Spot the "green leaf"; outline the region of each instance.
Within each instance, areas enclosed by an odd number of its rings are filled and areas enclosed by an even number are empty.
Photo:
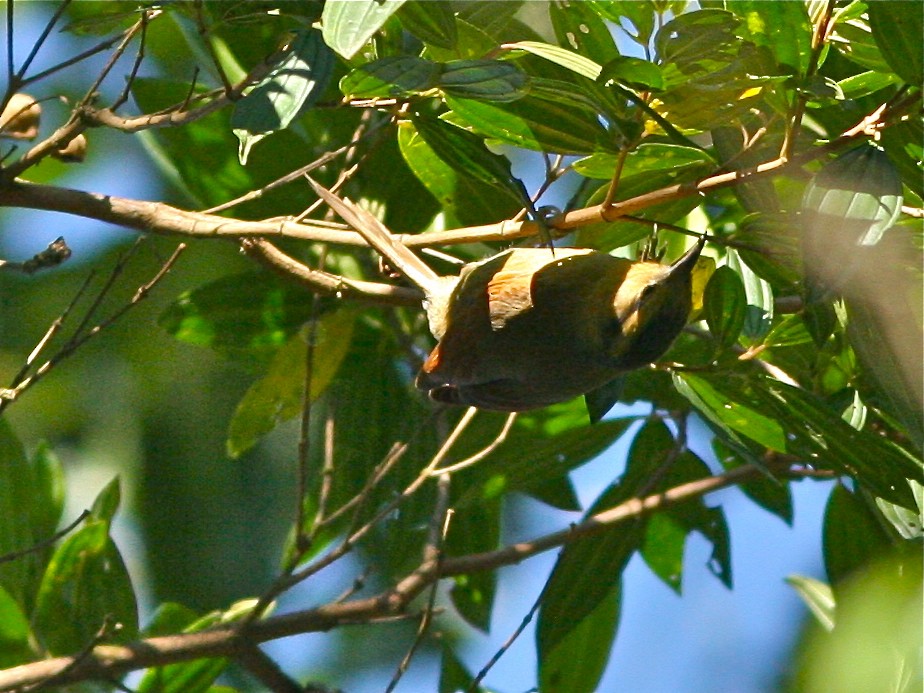
[[[836,589],[843,580],[868,563],[876,556],[885,552],[892,545],[889,537],[883,530],[877,518],[863,500],[839,484],[832,490],[825,512],[823,530],[823,549],[826,572],[830,582]]]
[[[705,290],[704,303],[705,318],[712,334],[723,348],[728,348],[735,344],[745,322],[747,311],[747,299],[741,278],[734,270],[727,266],[723,266],[716,269],[709,280]]]
[[[343,57],[349,59],[383,26],[390,16],[400,9],[406,0],[328,0],[324,6],[321,20],[324,42]]]
[[[557,93],[549,87],[541,87],[534,84],[527,96],[507,104],[489,103],[447,95],[447,103],[452,110],[452,121],[473,128],[476,133],[510,144],[532,150],[579,154],[587,154],[599,149],[612,149],[611,136],[599,121],[596,111],[588,105],[573,102],[570,106],[561,102],[561,91]]]
[[[838,88],[843,95],[845,99],[858,99],[900,82],[895,75],[871,71],[867,71],[859,74],[852,75],[837,82]]]
[[[448,50],[455,48],[458,40],[457,22],[450,3],[445,0],[410,0],[399,8],[397,16],[406,30],[426,43]]]
[[[496,550],[500,544],[501,496],[466,505],[453,515],[445,545],[447,553],[453,555],[470,555]],[[496,593],[497,575],[495,571],[482,571],[473,573],[454,576],[450,596],[454,606],[468,623],[484,632],[489,631]]]
[[[398,143],[402,156],[414,175],[438,201],[447,217],[446,223],[448,227],[485,224],[513,216],[522,206],[522,199],[511,197],[509,188],[486,184],[462,171],[457,170],[452,164],[452,159],[444,159],[442,155],[438,155],[410,121],[403,121],[398,124]]]
[[[7,668],[33,660],[35,656],[30,645],[31,632],[29,622],[16,600],[0,585],[0,667]]]
[[[545,589],[543,602],[540,608],[536,630],[537,648],[541,662],[563,642],[582,621],[593,613],[602,601],[613,596],[613,590],[617,589],[623,571],[632,555],[640,546],[644,538],[645,520],[637,519],[622,523],[596,535],[571,542],[562,549]],[[614,506],[646,490],[654,490],[650,484],[651,475],[663,465],[674,448],[674,439],[662,422],[649,422],[637,435],[631,446],[626,472],[620,480],[603,491],[585,515],[585,519]]]
[[[792,586],[803,600],[824,630],[830,632],[835,627],[835,601],[833,593],[829,585],[816,579],[804,576],[794,575],[786,577],[786,582]]]
[[[473,677],[460,659],[456,656],[449,643],[444,640],[441,649],[441,663],[438,693],[456,693],[463,690],[469,690]],[[479,693],[485,689],[479,686],[475,691]]]
[[[738,225],[738,229],[732,237],[733,242],[742,244],[736,249],[740,258],[757,276],[775,286],[794,292],[796,283],[802,279],[802,264],[800,238],[798,231],[798,220],[790,214],[757,213],[750,214]]]
[[[681,171],[698,176],[708,171],[715,164],[707,153],[697,148],[661,143],[646,143],[637,147],[626,155],[623,165],[621,183],[624,179],[649,174],[654,171],[668,171],[674,173],[670,180],[677,181]],[[618,158],[618,154],[607,152],[598,152],[573,162],[574,170],[581,175],[592,179],[610,180],[615,172]]]
[[[228,276],[184,293],[161,314],[158,324],[176,338],[185,342],[212,348],[227,356],[267,357],[287,341],[312,315],[313,295],[301,287],[265,272],[249,272]]]
[[[527,192],[520,182],[513,177],[508,159],[487,149],[482,139],[473,134],[438,119],[417,116],[410,119],[417,131],[434,153],[446,164],[454,170],[459,171],[480,182],[492,186],[510,196],[512,202],[518,205],[528,198]]]
[[[592,693],[598,690],[598,685],[609,659],[618,624],[621,608],[621,588],[618,581],[597,604],[591,612],[551,648],[546,649],[539,639],[539,676],[540,690],[547,691],[567,690],[571,693]]]
[[[884,499],[910,509],[916,509],[914,497],[905,480],[909,478],[924,483],[924,473],[919,462],[908,453],[876,433],[866,430],[858,431],[845,422],[838,413],[830,409],[814,396],[804,390],[765,378],[764,388],[755,392],[762,395],[761,402],[767,412],[787,423],[787,431],[792,437],[792,452],[806,455],[842,473],[851,475],[872,492]]]
[[[638,44],[647,48],[655,26],[655,16],[661,14],[657,3],[650,0],[587,0],[586,4],[602,17],[611,21],[617,25],[624,28],[624,20],[628,20],[634,28],[637,33],[633,34],[626,27],[626,33]]]
[[[738,485],[744,494],[759,506],[783,520],[787,525],[792,525],[794,511],[791,491],[789,483],[772,477],[768,475],[763,475],[757,478],[740,483]],[[712,447],[718,461],[727,472],[746,464],[739,454],[735,451],[725,441],[715,437],[712,442]]]
[[[770,449],[780,452],[786,452],[787,446],[786,434],[780,422],[761,413],[757,407],[738,400],[741,392],[733,383],[717,378],[707,378],[693,373],[680,371],[673,374],[673,379],[678,391],[686,397],[703,416],[731,436],[732,440],[737,440],[737,434],[741,434]],[[717,387],[721,381],[722,388]]]
[[[287,128],[291,122],[317,101],[325,89],[332,73],[334,63],[333,54],[324,43],[320,32],[315,29],[296,31],[293,39],[287,47],[283,56],[264,79],[235,104],[231,119],[231,127],[240,141],[239,158],[242,165],[247,163],[250,148],[257,142],[273,132]]]
[[[652,572],[676,593],[680,594],[683,570],[683,555],[688,529],[671,516],[663,513],[652,516],[647,522],[644,541],[639,552]]]
[[[806,75],[811,59],[812,28],[810,24],[804,2],[765,2],[750,0],[736,0],[727,4],[727,8],[743,19],[742,29],[745,37],[757,45],[769,48],[775,56],[777,64],[790,73],[799,76]]]
[[[229,426],[229,432],[226,447],[230,457],[235,458],[247,451],[262,437],[283,421],[293,418],[300,412],[304,403],[304,391],[308,350],[308,327],[290,338],[289,342],[279,349],[270,364],[266,374],[252,385],[238,404]],[[312,352],[311,389],[308,401],[313,401],[324,391],[335,375],[350,346],[355,318],[354,311],[341,310],[324,315],[317,324],[314,335],[315,342]]]
[[[624,378],[620,376],[584,395],[585,403],[587,407],[589,417],[592,424],[601,421],[603,418],[621,398],[624,390]]]
[[[803,201],[803,211],[808,217],[806,225],[807,242],[826,245],[827,252],[837,251],[839,246],[869,246],[878,244],[886,230],[893,226],[900,213],[903,201],[900,176],[880,147],[865,144],[842,154],[819,171],[806,189]]]
[[[117,548],[108,535],[109,521],[90,520],[79,530],[65,539],[56,549],[41,581],[33,619],[36,634],[52,654],[61,655],[77,652],[92,642],[104,625],[108,628],[104,642],[125,642],[135,638],[138,629],[137,606],[130,578]]]
[[[426,91],[437,86],[440,73],[440,64],[414,56],[388,56],[357,67],[341,79],[339,87],[344,96],[349,99],[378,98],[404,96],[414,93]]]
[[[768,282],[761,278],[748,267],[742,264],[736,251],[729,249],[726,256],[727,265],[739,275],[743,283],[747,304],[742,333],[753,342],[760,342],[770,330],[773,321],[774,309],[774,298],[772,288]]]
[[[478,483],[466,482],[466,487],[470,489],[458,503],[458,507],[492,498],[513,490],[529,492],[546,482],[560,478],[569,471],[594,458],[616,441],[636,419],[632,418],[615,419],[588,425],[582,406],[578,408],[580,426],[570,426],[561,432],[537,431],[534,427],[542,414],[520,417],[504,442],[472,471],[471,479],[479,479]],[[545,425],[556,425],[553,418],[544,420]]]
[[[212,684],[228,665],[228,659],[219,657],[201,658],[186,662],[148,669],[135,689],[139,693],[205,693],[213,690]],[[248,599],[237,602],[224,612],[212,612],[199,618],[183,629],[184,634],[198,632],[218,624],[236,622],[244,619],[251,611],[257,600]]]
[[[51,536],[57,528],[62,514],[65,498],[65,484],[63,468],[59,459],[46,442],[40,442],[33,456],[32,465],[35,486],[33,498],[31,524],[34,536],[38,539]]]
[[[591,80],[596,80],[601,72],[601,65],[584,56],[562,47],[547,43],[531,41],[521,41],[516,43],[505,44],[505,48],[522,50],[545,59]]]
[[[921,49],[921,37],[924,33],[924,17],[918,4],[893,0],[877,0],[867,4],[870,25],[874,39],[883,56],[893,70],[910,85],[919,86],[924,82],[924,60]]]
[[[0,417],[0,556],[30,548],[35,541],[30,524],[30,518],[33,512],[33,475],[21,443],[13,431],[5,417]],[[28,601],[27,596],[32,592],[29,586],[33,570],[37,569],[35,555],[29,554],[19,559],[0,563],[0,586],[25,610]]]
[[[629,56],[619,56],[603,65],[598,81],[604,84],[612,80],[633,89],[658,91],[662,89],[664,84],[663,76],[660,67],[656,64],[646,60]]]
[[[470,59],[450,61],[444,64],[437,85],[446,95],[482,101],[501,103],[515,101],[523,97],[527,92],[527,76],[515,65],[509,62],[494,60],[479,60]]]
[[[924,485],[912,480],[908,481],[919,510],[913,510],[885,501],[879,497],[875,499],[876,503],[883,515],[895,529],[902,538],[908,540],[920,540],[924,533]]]
[[[582,1],[559,0],[550,4],[549,13],[558,44],[566,47],[578,54],[586,57],[600,65],[604,64],[617,57],[619,53],[608,26],[590,4]]]
[[[117,475],[98,493],[90,509],[90,518],[111,524],[113,518],[118,509],[121,498],[121,494],[120,481]]]
[[[181,632],[197,620],[198,616],[195,611],[181,604],[173,602],[161,602],[156,608],[142,634],[146,638],[175,634]]]

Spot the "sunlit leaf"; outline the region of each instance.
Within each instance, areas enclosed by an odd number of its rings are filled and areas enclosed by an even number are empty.
[[[335,51],[345,58],[350,58],[383,26],[390,16],[400,9],[406,0],[328,0],[324,5],[321,21],[324,41]]]
[[[829,585],[813,578],[797,575],[793,575],[786,578],[786,582],[794,588],[823,628],[827,631],[833,630],[835,623],[835,602],[833,593]]]

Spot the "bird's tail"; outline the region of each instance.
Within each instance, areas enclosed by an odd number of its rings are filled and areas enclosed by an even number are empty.
[[[385,225],[369,212],[354,204],[349,199],[342,199],[309,177],[309,182],[318,196],[350,226],[354,229],[382,256],[428,296],[432,295],[440,282],[440,277],[405,245],[395,239]]]

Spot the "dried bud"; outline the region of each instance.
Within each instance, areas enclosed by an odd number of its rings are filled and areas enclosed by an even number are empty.
[[[31,140],[37,136],[41,113],[41,106],[33,97],[23,93],[16,93],[11,98],[0,116],[0,137]]]
[[[84,134],[79,134],[62,146],[51,152],[51,156],[67,163],[77,163],[81,162],[85,159],[88,143]]]

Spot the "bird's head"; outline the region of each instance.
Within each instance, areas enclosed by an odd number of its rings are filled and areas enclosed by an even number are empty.
[[[664,354],[688,321],[692,305],[692,273],[704,245],[703,238],[670,266],[654,262],[638,262],[631,266],[616,293],[613,304],[614,314],[613,334],[609,347],[609,354],[617,366],[626,370],[643,366],[654,361]]]

